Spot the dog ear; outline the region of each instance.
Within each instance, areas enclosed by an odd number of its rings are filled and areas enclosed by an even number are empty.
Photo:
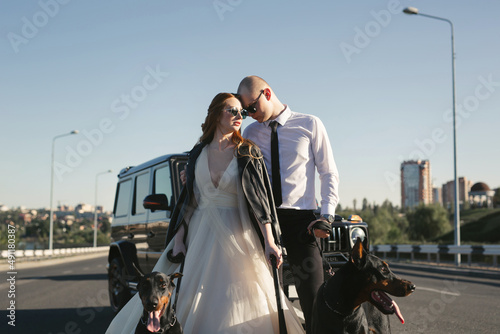
[[[357,238],[357,240],[352,250],[351,255],[351,262],[357,266],[359,268],[360,268],[365,265],[366,261],[366,251],[364,250],[362,242],[360,238]]]
[[[132,262],[132,264],[134,268],[140,279],[141,279],[145,276],[144,275],[140,269],[136,266],[135,262]]]
[[[182,277],[183,275],[184,274],[178,272],[170,275],[171,280]]]

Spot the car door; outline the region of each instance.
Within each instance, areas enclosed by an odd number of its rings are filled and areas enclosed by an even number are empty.
[[[149,212],[149,218],[147,226],[148,240],[148,266],[152,269],[161,255],[165,247],[166,236],[172,210],[173,193],[170,163],[166,162],[153,168],[153,183],[152,194],[165,194],[169,202],[170,210],[152,211]]]
[[[129,220],[129,226],[128,235],[129,241],[135,244],[137,252],[137,257],[140,269],[145,273],[149,273],[150,269],[148,265],[147,256],[147,250],[148,246],[147,241],[146,223],[148,219],[149,210],[144,209],[143,204],[143,199],[149,194],[150,188],[150,171],[148,169],[136,174],[134,179],[130,219]]]
[[[132,178],[128,178],[119,181],[117,185],[114,207],[113,208],[113,221],[111,227],[111,237],[114,242],[117,242],[123,240],[128,240],[128,227],[129,219],[130,207],[132,192],[132,186],[133,182]]]
[[[182,155],[171,158],[168,163],[162,164],[155,167],[153,173],[153,193],[158,194],[165,194],[169,202],[170,210],[162,211],[150,211],[149,215],[148,230],[148,263],[152,269],[163,252],[165,245],[166,236],[173,208],[175,206],[181,190],[180,172],[184,167],[187,162],[187,156]]]

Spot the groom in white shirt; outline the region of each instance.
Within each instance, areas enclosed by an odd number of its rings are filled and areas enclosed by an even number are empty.
[[[317,290],[323,282],[324,273],[321,256],[315,242],[315,238],[308,232],[311,222],[316,219],[314,211],[317,207],[315,196],[315,170],[318,170],[321,183],[321,218],[331,223],[334,219],[336,205],[339,203],[338,190],[339,176],[326,130],[320,119],[315,116],[293,112],[290,107],[281,103],[265,80],[256,76],[248,76],[242,80],[238,88],[244,107],[256,121],[245,128],[243,136],[255,142],[261,149],[273,187],[273,192],[283,239],[288,261],[291,267],[302,310],[306,320],[306,332],[310,334],[310,322],[313,303]],[[325,238],[329,234],[320,230],[315,230],[316,237]]]

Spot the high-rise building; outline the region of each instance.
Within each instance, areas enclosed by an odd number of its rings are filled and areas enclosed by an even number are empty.
[[[431,181],[430,164],[428,160],[421,160],[415,161],[404,161],[401,165],[401,186],[402,208],[411,208],[421,203],[428,204],[433,203],[433,194]]]
[[[433,203],[442,205],[442,188],[438,187],[433,187],[433,196],[432,201]]]
[[[459,185],[459,203],[462,204],[469,201],[469,193],[472,186],[472,182],[465,177],[459,177],[458,181]],[[442,186],[442,196],[443,206],[448,207],[454,203],[454,180],[448,182]]]

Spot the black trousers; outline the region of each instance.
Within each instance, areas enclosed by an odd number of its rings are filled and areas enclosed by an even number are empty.
[[[306,325],[306,333],[310,333],[312,311],[314,299],[319,288],[323,284],[324,278],[324,272],[322,264],[322,258],[316,243],[315,237],[307,233],[307,226],[316,218],[312,210],[277,209],[278,217],[282,234],[283,243],[287,253],[287,259],[292,272],[301,307],[304,314]]]

